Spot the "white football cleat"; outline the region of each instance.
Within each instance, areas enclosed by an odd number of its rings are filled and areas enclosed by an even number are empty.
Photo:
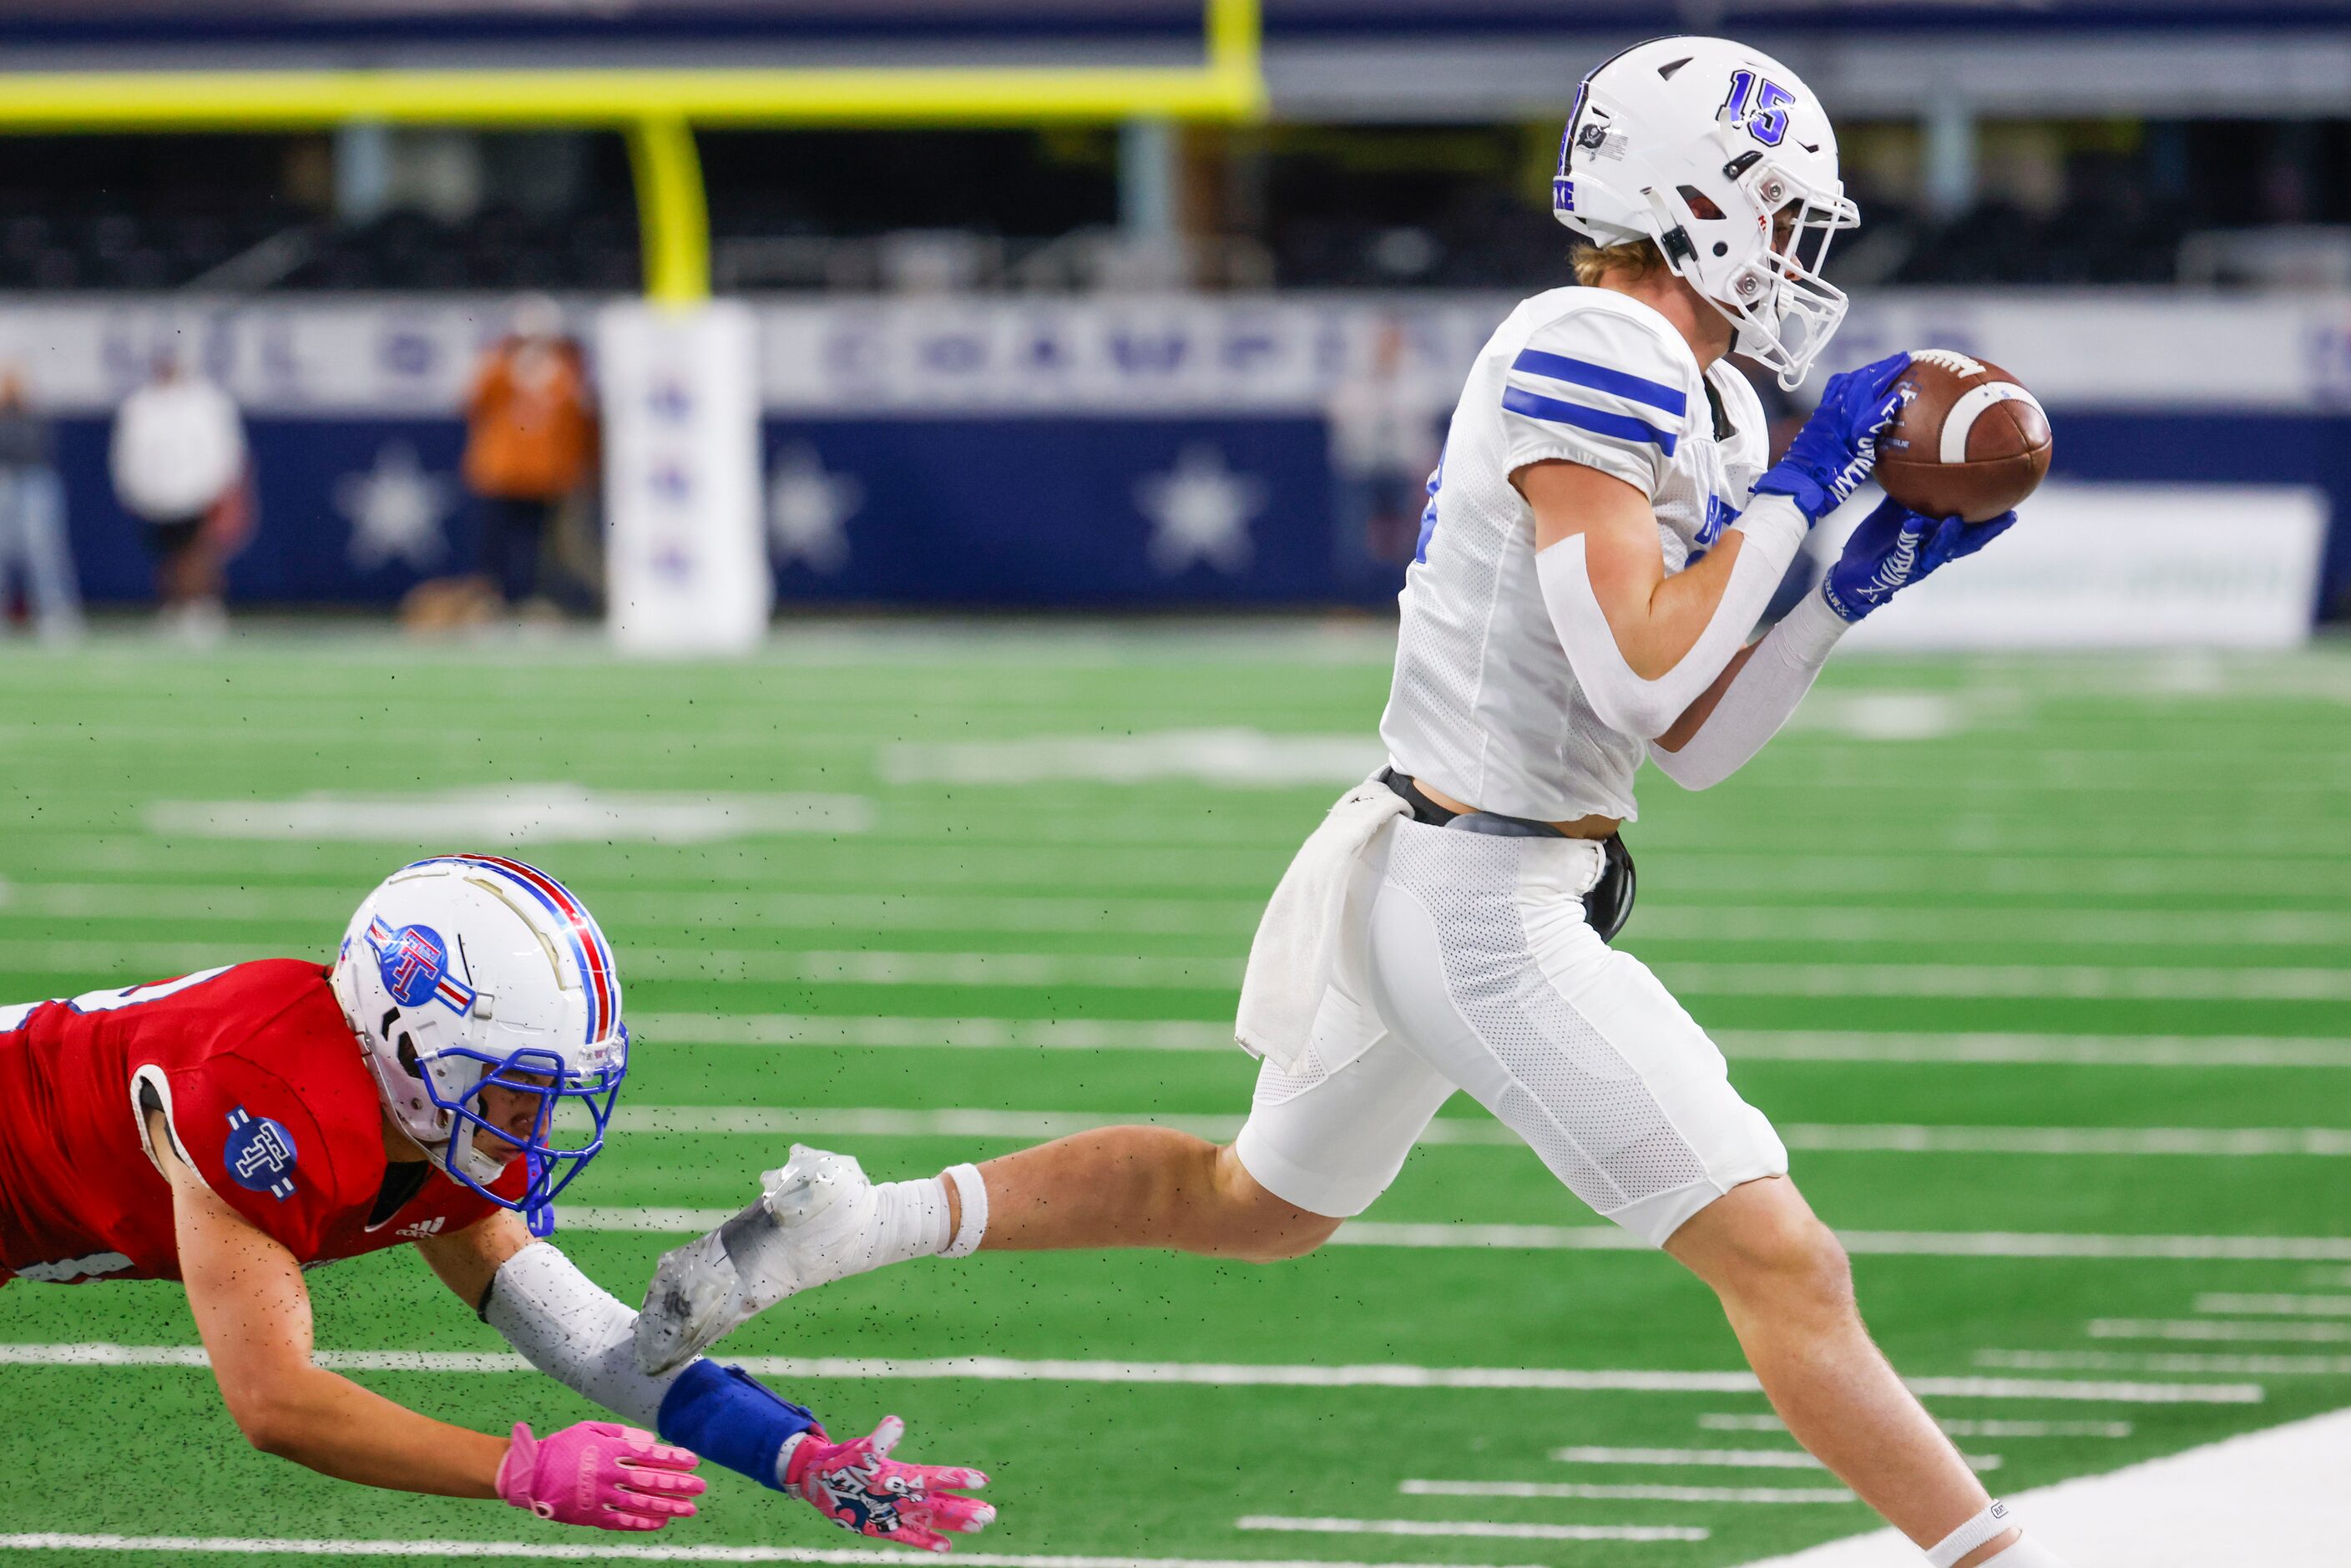
[[[744,1322],[797,1292],[864,1271],[883,1260],[875,1233],[878,1204],[872,1185],[853,1157],[794,1145],[785,1166],[761,1175],[762,1197],[716,1228],[665,1254],[659,1262],[634,1327],[633,1349],[638,1364],[647,1375],[659,1375],[682,1364]]]

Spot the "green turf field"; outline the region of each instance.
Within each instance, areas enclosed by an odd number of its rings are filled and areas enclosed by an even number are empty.
[[[795,1136],[854,1152],[877,1176],[912,1176],[1087,1124],[1158,1116],[1220,1135],[1246,1107],[1252,1064],[1219,1041],[1259,904],[1371,736],[1387,681],[1376,632],[821,631],[749,665],[625,665],[563,646],[456,654],[287,635],[199,657],[129,643],[0,660],[0,1002],[124,983],[249,956],[326,955],[360,894],[415,852],[475,847],[518,809],[557,835],[519,844],[595,907],[618,949],[639,1049],[614,1145],[571,1192],[563,1244],[627,1301],[667,1245],[742,1200]],[[1644,898],[1625,937],[1726,1045],[1737,1083],[1787,1133],[1802,1187],[1854,1245],[1864,1305],[1886,1348],[2008,1493],[2351,1403],[2351,657],[2338,648],[2292,658],[1841,662],[1790,732],[1735,781],[1698,797],[1650,775],[1635,830]],[[926,1262],[801,1297],[728,1341],[842,1433],[893,1410],[910,1421],[906,1455],[984,1465],[1004,1512],[984,1552],[1037,1557],[1728,1566],[1875,1524],[1823,1471],[1610,1450],[1786,1453],[1707,1292],[1662,1256],[1626,1249],[1463,1100],[1364,1222],[1308,1260],[1261,1269],[1153,1254]],[[363,1492],[245,1449],[200,1366],[62,1364],[74,1346],[189,1347],[194,1333],[173,1287],[15,1285],[0,1295],[0,1562],[172,1561],[251,1538],[611,1545],[496,1507]],[[403,1252],[313,1274],[322,1348],[493,1354],[505,1347]],[[538,1375],[423,1362],[357,1375],[426,1412],[484,1428],[582,1419],[588,1408]],[[704,1511],[663,1543],[862,1552],[799,1506],[720,1474]],[[38,1549],[38,1531],[198,1538],[156,1552]],[[1538,1482],[1564,1495],[1483,1496],[1410,1482]]]

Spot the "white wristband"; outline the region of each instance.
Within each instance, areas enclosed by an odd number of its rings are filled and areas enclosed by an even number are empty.
[[[1932,1568],[1950,1568],[1970,1552],[2015,1527],[2005,1502],[1995,1499],[1981,1511],[1951,1532],[1925,1553]]]
[[[954,1185],[961,1209],[955,1236],[941,1255],[949,1258],[964,1258],[977,1250],[983,1239],[988,1217],[987,1197],[984,1180],[975,1165],[966,1164],[949,1167],[943,1176]]]

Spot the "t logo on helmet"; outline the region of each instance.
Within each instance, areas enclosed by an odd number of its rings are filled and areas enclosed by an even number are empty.
[[[419,1006],[434,995],[446,971],[446,948],[438,933],[426,925],[413,925],[395,930],[378,948],[378,958],[386,988],[404,1007]]]

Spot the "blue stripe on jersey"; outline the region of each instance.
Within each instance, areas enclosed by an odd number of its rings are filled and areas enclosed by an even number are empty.
[[[1582,386],[1647,404],[1681,418],[1687,413],[1687,402],[1685,392],[1666,384],[1585,361],[1528,348],[1518,356],[1511,369]]]
[[[1658,429],[1637,418],[1613,413],[1541,396],[1514,386],[1505,388],[1501,400],[1504,409],[1539,420],[1566,424],[1620,440],[1656,444],[1667,457],[1674,455],[1678,435]]]

